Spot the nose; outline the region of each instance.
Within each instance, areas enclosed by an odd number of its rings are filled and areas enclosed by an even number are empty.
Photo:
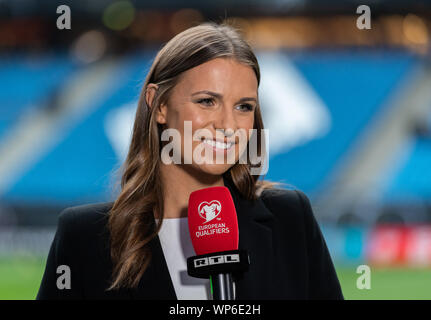
[[[216,121],[215,122],[216,131],[217,130],[223,131],[225,136],[229,137],[233,135],[237,129],[237,125],[235,117],[233,110],[233,108],[225,107],[224,108],[220,108],[220,112],[218,112]]]

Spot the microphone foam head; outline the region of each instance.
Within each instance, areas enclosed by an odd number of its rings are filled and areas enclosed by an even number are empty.
[[[232,197],[228,188],[223,186],[202,189],[192,192],[189,197],[188,214],[188,222],[190,235],[194,249],[197,255],[238,249],[239,237],[237,215]]]

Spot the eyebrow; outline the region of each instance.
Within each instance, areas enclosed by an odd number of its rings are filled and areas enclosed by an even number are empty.
[[[223,98],[223,95],[219,93],[214,92],[206,90],[201,90],[203,91],[194,92],[192,95],[192,96],[203,93],[213,96],[216,98],[221,99]],[[257,99],[253,97],[244,97],[240,99],[239,100],[237,103],[248,101],[253,101],[257,103]]]

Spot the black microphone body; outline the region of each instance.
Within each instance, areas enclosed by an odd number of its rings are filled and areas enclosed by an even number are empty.
[[[213,291],[213,300],[235,300],[234,293],[233,282],[231,273],[220,273],[222,274],[217,274],[211,277],[210,279]]]
[[[250,263],[248,252],[244,250],[232,250],[230,251],[217,252],[203,255],[194,256],[187,259],[187,271],[190,276],[198,278],[209,278],[211,283],[213,298],[213,300],[235,300],[234,291],[233,274],[247,271]]]

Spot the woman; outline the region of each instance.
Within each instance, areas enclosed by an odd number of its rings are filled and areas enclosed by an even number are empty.
[[[186,30],[173,38],[158,53],[144,83],[136,114],[131,144],[124,168],[120,193],[115,202],[94,204],[69,208],[60,214],[58,228],[49,254],[45,271],[37,299],[87,298],[122,299],[211,299],[208,288],[208,280],[195,280],[186,274],[185,259],[194,254],[187,231],[187,207],[190,193],[196,190],[216,186],[226,186],[231,192],[237,212],[240,235],[239,247],[250,252],[250,269],[235,279],[236,299],[343,299],[342,293],[330,256],[307,197],[300,191],[276,189],[273,184],[259,180],[259,175],[252,174],[253,165],[251,157],[240,161],[250,148],[249,142],[255,129],[257,156],[264,156],[265,150],[260,142],[263,127],[258,98],[260,74],[257,60],[250,47],[235,29],[225,24],[205,23]],[[191,124],[192,133],[206,132],[207,136],[192,140],[186,132],[186,124]],[[166,139],[165,130],[174,130],[181,137],[180,142]],[[179,150],[180,158],[173,162],[169,156],[172,151],[175,156]],[[223,158],[223,162],[214,162],[215,156]]]

